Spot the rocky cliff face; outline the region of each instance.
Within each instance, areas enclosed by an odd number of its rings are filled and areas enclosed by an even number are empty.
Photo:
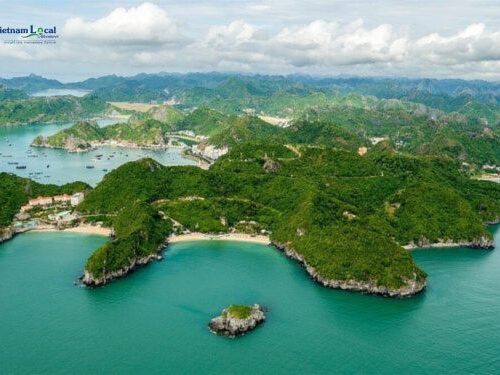
[[[366,281],[350,279],[351,280],[341,280],[329,279],[319,274],[315,268],[311,266],[305,261],[304,257],[284,244],[273,243],[273,245],[284,252],[289,257],[301,263],[307,272],[315,281],[324,286],[332,288],[359,292],[369,294],[373,294],[391,297],[409,297],[419,293],[425,289],[426,285],[426,280],[422,281],[418,280],[415,273],[412,278],[404,279],[404,285],[398,288],[389,288],[385,286],[378,285],[375,281]]]
[[[96,277],[91,273],[88,270],[84,270],[84,274],[82,275],[81,280],[84,285],[96,287],[101,286],[114,279],[126,276],[127,275],[132,272],[139,267],[143,266],[154,260],[162,260],[163,258],[159,253],[155,253],[147,256],[146,257],[131,259],[129,265],[126,266],[118,270],[109,272],[104,272],[102,276]]]
[[[252,306],[249,316],[244,319],[233,316],[228,309],[223,310],[221,315],[211,320],[209,324],[209,328],[213,333],[229,337],[233,337],[240,336],[256,328],[257,326],[265,321],[265,314],[259,305],[256,304]]]
[[[14,234],[11,228],[0,228],[0,243],[1,243],[8,240],[12,238]]]
[[[483,235],[470,241],[466,240],[441,240],[437,242],[431,243],[427,238],[422,238],[416,242],[411,242],[409,245],[402,246],[407,249],[428,248],[434,248],[457,247],[466,247],[482,249],[493,249],[495,244],[493,239],[485,235]]]

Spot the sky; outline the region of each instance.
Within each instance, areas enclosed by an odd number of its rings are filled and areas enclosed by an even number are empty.
[[[0,33],[0,77],[11,77],[34,73],[66,82],[110,74],[131,75],[143,72],[207,72],[211,71],[271,74],[289,74],[414,77],[480,79],[500,82],[500,0],[260,0],[242,1],[238,0],[130,1],[103,0],[63,1],[48,0],[12,1],[0,0],[0,27],[56,26],[58,37],[54,45],[6,44],[14,36]]]

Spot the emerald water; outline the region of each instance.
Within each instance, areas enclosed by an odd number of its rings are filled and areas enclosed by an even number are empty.
[[[126,162],[135,160],[145,157],[150,157],[165,165],[192,165],[196,162],[182,157],[179,149],[153,150],[133,149],[113,147],[102,147],[90,152],[80,153],[69,153],[63,150],[29,147],[33,140],[39,135],[47,136],[55,133],[74,124],[75,123],[46,124],[36,124],[7,127],[0,127],[0,172],[10,172],[24,177],[28,177],[40,183],[53,183],[60,184],[80,180],[95,186],[106,173]],[[113,119],[102,119],[97,122],[103,127],[123,120]],[[103,155],[100,161],[95,157],[99,154]],[[26,169],[17,169],[16,166],[26,166]],[[94,168],[86,168],[90,165]]]
[[[301,374],[340,373],[498,373],[500,366],[500,250],[489,251],[466,249],[420,250],[414,252],[416,260],[429,274],[429,289],[413,299],[394,300],[327,289],[313,283],[298,265],[271,247],[247,243],[206,241],[174,244],[167,249],[164,262],[156,262],[126,278],[99,289],[88,289],[73,285],[91,251],[106,240],[96,236],[61,233],[28,233],[0,245],[0,373],[267,373],[296,373]],[[213,336],[207,329],[208,320],[229,303],[255,303],[266,305],[269,309],[267,323],[248,335],[234,340]],[[495,229],[498,248],[500,229],[498,225]]]

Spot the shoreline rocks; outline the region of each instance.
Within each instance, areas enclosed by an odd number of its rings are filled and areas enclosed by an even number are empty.
[[[273,243],[276,248],[284,252],[286,256],[299,262],[314,281],[326,287],[368,294],[380,295],[380,296],[401,298],[406,297],[410,297],[421,292],[426,288],[427,282],[426,280],[422,281],[418,281],[415,273],[413,279],[404,279],[405,284],[399,288],[393,289],[378,285],[375,281],[345,280],[341,280],[329,279],[319,274],[314,267],[313,267],[306,262],[303,256],[287,246],[283,244]]]
[[[489,250],[494,249],[495,243],[493,239],[485,235],[483,235],[470,241],[462,240],[457,241],[451,240],[441,240],[437,242],[432,243],[425,238],[420,239],[417,243],[412,242],[402,247],[409,250],[424,248],[442,248],[461,247],[465,247],[479,249],[484,249]]]
[[[181,149],[185,148],[181,146],[170,145],[166,143],[136,143],[128,141],[116,140],[113,139],[100,141],[93,141],[67,142],[61,146],[50,145],[47,138],[39,136],[29,145],[32,147],[44,148],[59,149],[64,150],[70,153],[84,153],[92,151],[102,147],[114,147],[130,149],[151,150]],[[78,143],[78,146],[74,145]]]
[[[5,227],[7,228],[0,228],[0,243],[4,242],[11,239],[14,235],[15,234],[13,231],[10,227]]]
[[[222,311],[221,315],[212,319],[208,325],[210,331],[215,334],[232,338],[246,334],[254,329],[265,321],[265,315],[263,310],[257,303],[252,306],[240,305],[231,305]]]
[[[168,243],[164,243],[158,248],[156,252],[144,257],[131,259],[129,264],[117,270],[109,272],[104,271],[102,276],[96,277],[89,272],[89,271],[85,269],[83,274],[80,278],[81,283],[89,287],[98,287],[102,286],[115,279],[123,277],[135,271],[137,268],[142,267],[155,260],[160,261],[164,259],[161,253],[167,244]]]

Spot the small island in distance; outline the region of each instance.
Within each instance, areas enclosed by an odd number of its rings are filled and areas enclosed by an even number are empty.
[[[192,0],[42,1],[5,2],[0,23],[0,297],[0,374],[265,374],[500,374],[500,0],[348,1]]]

